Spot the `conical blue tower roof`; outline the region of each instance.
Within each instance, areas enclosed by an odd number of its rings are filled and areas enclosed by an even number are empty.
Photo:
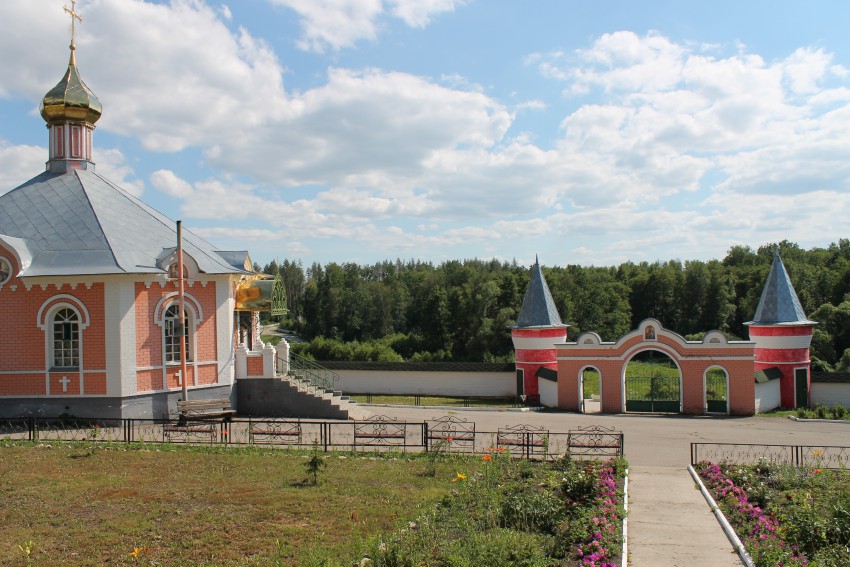
[[[542,271],[539,262],[536,257],[535,263],[531,270],[531,277],[516,324],[513,328],[544,327],[566,327],[561,320]]]
[[[753,320],[745,324],[750,325],[776,325],[815,324],[815,322],[808,320],[782,261],[777,251],[775,256]]]

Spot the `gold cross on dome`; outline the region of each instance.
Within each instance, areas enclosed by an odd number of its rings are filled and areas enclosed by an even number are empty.
[[[76,11],[75,6],[77,0],[71,0],[72,7],[69,9],[66,5],[63,9],[71,18],[71,46],[73,50],[75,43],[75,19],[82,23],[82,18]]]

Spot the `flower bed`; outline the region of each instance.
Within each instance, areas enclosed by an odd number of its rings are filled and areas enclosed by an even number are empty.
[[[816,469],[801,469],[765,462],[752,466],[735,465],[731,466],[702,462],[697,467],[699,474],[741,539],[757,567],[796,566],[845,567],[850,564],[850,492],[848,488],[848,472]]]
[[[483,457],[484,465],[477,473],[467,475],[459,469],[449,481],[454,483],[451,495],[413,521],[405,521],[397,530],[369,540],[365,552],[376,566],[413,565],[514,565],[543,566],[555,564],[594,567],[612,567],[618,565],[622,547],[622,524],[623,512],[621,483],[625,465],[624,461],[536,463],[512,460],[504,453],[494,451]],[[463,462],[458,460],[458,467],[463,469]]]

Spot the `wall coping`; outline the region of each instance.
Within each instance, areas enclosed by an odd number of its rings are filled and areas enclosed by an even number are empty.
[[[379,371],[410,372],[515,372],[515,363],[465,362],[393,362],[371,361],[315,361],[320,365],[330,370],[356,370]]]

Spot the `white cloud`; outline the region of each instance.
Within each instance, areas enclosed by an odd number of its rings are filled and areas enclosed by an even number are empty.
[[[427,26],[431,21],[434,15],[444,12],[452,11],[457,7],[461,6],[467,2],[467,0],[388,0],[393,15],[401,19],[409,26],[421,28]]]
[[[298,13],[302,20],[303,36],[297,43],[302,50],[322,52],[329,48],[336,50],[352,46],[359,40],[374,40],[377,36],[377,27],[376,20],[383,10],[381,0],[270,0],[276,4],[286,6]]]
[[[4,193],[30,179],[44,170],[48,155],[46,147],[26,145],[14,145],[0,139],[0,193]]]
[[[388,14],[400,19],[408,26],[418,28],[426,27],[437,14],[450,11],[465,4],[466,0],[378,0],[268,0],[274,4],[288,7],[297,13],[301,19],[303,35],[297,42],[298,47],[306,51],[324,52],[328,49],[337,50],[354,46],[357,42],[363,40],[374,41],[378,36],[380,29],[380,19]]]
[[[141,197],[144,192],[144,184],[142,180],[135,178],[133,168],[127,163],[126,158],[120,150],[116,149],[102,148],[98,148],[95,156],[97,173],[111,180],[136,197]]]

